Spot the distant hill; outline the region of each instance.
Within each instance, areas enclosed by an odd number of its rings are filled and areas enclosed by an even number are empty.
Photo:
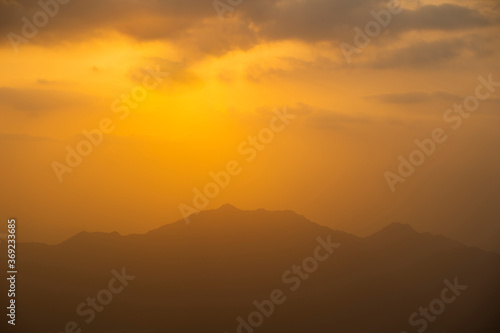
[[[80,233],[58,245],[26,243],[18,245],[18,317],[15,332],[65,332],[66,323],[73,320],[83,332],[190,332],[220,332],[319,333],[414,332],[426,325],[425,332],[482,333],[500,333],[500,255],[465,246],[441,236],[417,233],[408,225],[393,223],[370,237],[361,238],[316,224],[290,211],[242,211],[228,204],[218,209],[203,212],[192,217],[189,225],[182,221],[166,225],[145,234],[121,236],[117,233]],[[77,306],[108,286],[115,270],[120,273],[123,267],[128,275],[136,276],[99,312],[94,310],[95,318],[87,324],[90,314],[79,316],[76,312]],[[433,303],[441,312],[433,321],[416,317],[420,324],[409,325],[409,316],[436,299],[442,299],[446,282],[453,283],[456,277],[459,284],[468,286],[450,303],[440,310],[438,301]],[[269,316],[254,314],[253,319],[257,327],[250,326],[248,316],[257,309],[254,300],[263,306],[264,313],[272,293],[280,303],[267,308]],[[446,300],[453,297],[452,291],[444,292]],[[245,324],[237,321],[238,317],[244,318]],[[293,265],[300,265],[298,272]]]

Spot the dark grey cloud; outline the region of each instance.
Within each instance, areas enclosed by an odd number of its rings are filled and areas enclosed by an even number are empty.
[[[198,48],[202,52],[209,54],[223,53],[236,48],[248,48],[262,40],[275,40],[294,39],[308,42],[321,41],[351,41],[353,37],[353,26],[362,26],[373,19],[369,11],[384,9],[387,2],[379,0],[311,0],[307,1],[291,0],[287,1],[275,0],[246,0],[227,16],[234,16],[224,21],[220,21],[211,1],[201,0],[180,1],[168,0],[97,0],[77,1],[73,0],[65,5],[60,5],[59,11],[31,42],[38,43],[76,41],[89,36],[97,36],[104,30],[117,31],[140,41],[160,39],[174,41],[186,47]],[[413,10],[406,10],[395,16],[386,31],[395,34],[411,30],[440,30],[444,31],[480,27],[498,24],[498,18],[489,17],[475,9],[451,4],[421,6]],[[5,36],[10,32],[20,33],[22,15],[31,18],[40,9],[35,0],[5,1],[0,2],[0,34]],[[4,37],[3,42],[8,43],[8,39]]]
[[[400,67],[415,68],[419,69],[424,68],[435,69],[453,65],[453,61],[463,58],[471,58],[475,60],[485,57],[491,56],[498,52],[498,42],[494,42],[491,37],[487,36],[483,37],[474,35],[458,38],[446,38],[430,42],[422,41],[413,43],[407,46],[398,48],[391,50],[382,50],[375,59],[366,64],[366,66],[379,69]]]
[[[394,29],[401,30],[453,30],[477,27],[487,26],[495,24],[495,19],[487,17],[476,10],[452,4],[443,4],[441,5],[427,5],[411,11],[404,11],[398,15],[398,19],[394,19]]]
[[[242,16],[257,24],[262,35],[269,39],[297,39],[307,41],[335,41],[342,40],[348,42],[352,41],[354,33],[353,29],[356,25],[363,29],[367,23],[374,20],[371,11],[379,12],[387,7],[386,1],[362,0],[339,0],[335,1],[321,0],[313,0],[311,1],[292,1],[288,2],[270,1],[263,5],[259,6],[259,10],[249,8],[242,12]],[[445,31],[488,26],[498,24],[498,20],[485,16],[477,10],[452,4],[444,4],[440,5],[427,5],[411,10],[404,10],[398,14],[392,15],[391,22],[386,32],[396,34],[412,30],[440,30]]]

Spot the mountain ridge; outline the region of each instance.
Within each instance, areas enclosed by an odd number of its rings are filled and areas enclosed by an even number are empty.
[[[256,213],[286,214],[297,219],[303,219],[303,221],[332,231],[332,232],[341,233],[348,237],[355,239],[372,239],[390,237],[404,238],[411,237],[431,237],[440,239],[451,244],[460,245],[469,248],[474,248],[484,252],[499,254],[495,252],[489,251],[473,246],[469,246],[441,234],[433,234],[426,232],[418,232],[409,224],[398,222],[392,222],[372,234],[365,237],[360,237],[343,231],[330,228],[309,220],[305,216],[298,214],[291,210],[268,210],[264,209],[246,210],[239,209],[233,205],[226,203],[218,208],[204,211],[190,216],[191,223],[186,223],[185,220],[181,219],[174,222],[165,224],[156,228],[141,234],[134,233],[123,235],[116,231],[110,232],[95,232],[81,231],[59,243],[50,245],[45,243],[31,242],[23,243],[26,244],[36,244],[52,246],[57,245],[66,245],[73,242],[90,241],[105,241],[109,239],[116,238],[128,239],[158,234],[165,232],[184,230],[184,232],[189,232],[191,227],[198,227],[199,222],[203,223],[203,220],[206,214],[228,214],[232,216],[251,212]],[[238,222],[231,221],[231,224]]]
[[[188,225],[182,220],[158,228],[144,234],[93,233],[83,232],[58,245],[44,246],[25,244],[19,247],[18,255],[23,261],[22,287],[17,298],[23,307],[19,309],[20,331],[46,330],[53,332],[71,319],[81,322],[75,312],[76,306],[101,290],[115,273],[122,270],[137,277],[93,323],[90,331],[128,330],[135,333],[148,328],[153,333],[171,331],[179,333],[236,331],[236,319],[256,310],[252,302],[266,300],[274,289],[286,291],[287,302],[258,330],[263,333],[287,332],[292,333],[327,333],[335,326],[340,333],[383,332],[408,330],[408,316],[417,309],[439,295],[444,280],[459,277],[460,282],[472,287],[440,319],[432,324],[436,332],[451,331],[459,333],[496,332],[500,325],[495,322],[496,314],[491,311],[475,314],[475,304],[485,304],[490,309],[499,308],[500,257],[492,253],[470,248],[442,237],[417,232],[407,225],[391,224],[371,236],[363,238],[322,226],[290,211],[240,210],[232,206],[201,212]],[[318,261],[306,275],[293,272],[312,260]],[[331,254],[317,246],[337,243]],[[48,309],[42,300],[57,299]],[[464,323],[473,323],[469,329],[464,329]],[[292,285],[299,286],[296,290],[289,290]]]

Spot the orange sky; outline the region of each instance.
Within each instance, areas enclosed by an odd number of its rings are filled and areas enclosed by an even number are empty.
[[[339,45],[342,41],[354,45],[355,28],[373,20],[370,10],[382,11],[388,4],[378,1],[317,0],[247,1],[220,19],[210,1],[174,2],[105,0],[61,5],[53,18],[15,52],[7,36],[12,32],[22,36],[23,16],[30,18],[40,9],[34,1],[0,0],[0,30],[5,37],[0,45],[0,89],[1,217],[17,217],[20,238],[26,241],[59,242],[80,231],[118,231],[123,234],[142,232],[182,218],[178,204],[192,204],[193,188],[201,188],[211,180],[209,173],[225,169],[228,161],[239,161],[243,170],[206,206],[213,209],[227,202],[245,209],[291,209],[319,223],[364,236],[394,221],[412,224],[417,230],[442,233],[462,241],[492,248],[500,236],[498,155],[500,90],[491,95],[458,131],[448,131],[450,138],[392,194],[383,173],[398,170],[398,155],[408,156],[415,148],[414,139],[427,139],[435,128],[448,126],[442,119],[444,111],[474,93],[480,75],[500,81],[500,68],[498,64],[500,10],[495,1],[421,1],[404,4],[402,13],[393,15],[391,23],[347,64]],[[110,119],[115,129],[59,183],[52,162],[65,163],[67,145],[74,148],[84,139],[82,131],[97,128],[102,119]],[[238,145],[268,126],[275,110],[285,110],[297,117],[249,163],[238,151]],[[110,105],[143,84],[149,66],[170,74],[122,120]]]

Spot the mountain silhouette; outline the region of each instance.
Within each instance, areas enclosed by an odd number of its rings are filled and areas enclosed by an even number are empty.
[[[82,232],[57,245],[22,243],[18,245],[18,316],[15,331],[22,332],[99,332],[104,333],[133,332],[237,332],[308,333],[415,332],[426,327],[422,332],[485,333],[500,333],[500,255],[468,247],[444,237],[414,231],[409,225],[394,223],[365,239],[316,224],[291,211],[241,210],[229,205],[191,216],[189,225],[182,220],[142,234],[94,233]],[[102,310],[83,316],[75,311],[79,305],[108,287],[117,272],[133,276]],[[465,290],[443,293],[455,299],[430,320],[417,316],[410,325],[409,316],[442,297],[443,291],[450,283],[466,286]]]

